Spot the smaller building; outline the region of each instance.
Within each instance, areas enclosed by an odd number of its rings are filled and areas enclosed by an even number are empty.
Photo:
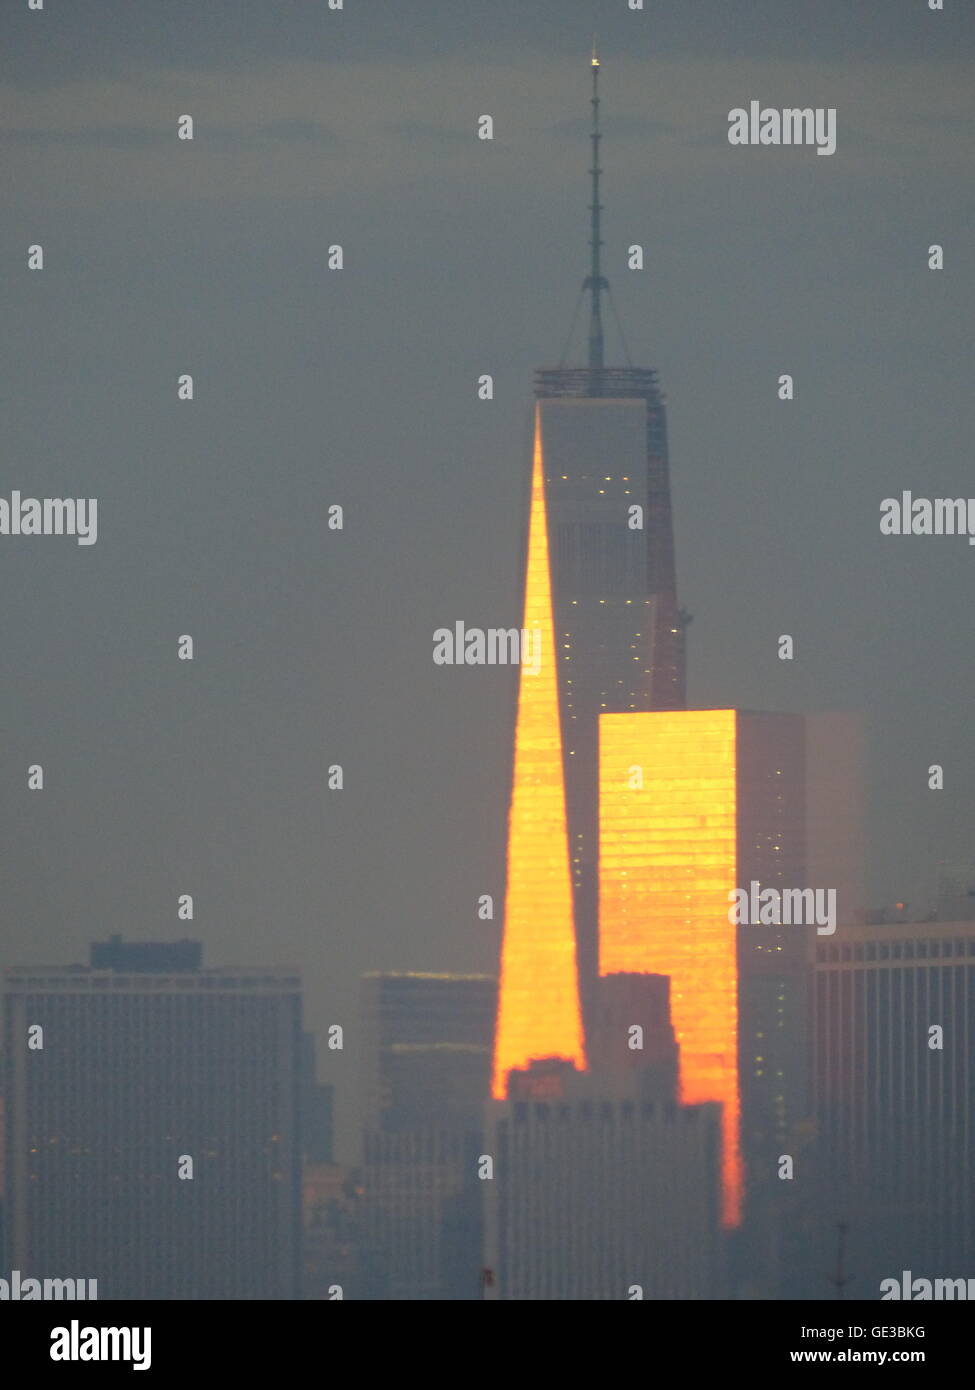
[[[306,1161],[303,1172],[303,1266],[302,1295],[305,1300],[320,1301],[355,1300],[365,1297],[369,1281],[368,1271],[363,1261],[361,1220],[363,1191],[359,1173],[330,1162]]]
[[[698,1300],[724,1297],[725,1246],[720,1224],[721,1106],[714,1103],[680,1106],[673,1099],[647,1098],[638,1069],[630,1073],[629,1095],[622,1093],[618,1075],[607,1094],[606,1080],[550,1058],[511,1074],[508,1100],[490,1103],[487,1151],[494,1159],[494,1178],[481,1184],[486,1204],[486,1297],[501,1300]]]
[[[482,1233],[478,1165],[482,1141],[479,1132],[429,1128],[366,1134],[362,1172],[363,1200],[363,1260],[369,1276],[366,1297],[383,1300],[476,1300],[482,1247]]]

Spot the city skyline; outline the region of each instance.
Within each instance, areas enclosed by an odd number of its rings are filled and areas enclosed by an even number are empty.
[[[769,1182],[771,1149],[806,1142],[805,1009],[765,1075],[766,1039],[785,1001],[827,983],[784,933],[767,948],[721,913],[721,894],[754,878],[839,889],[838,948],[872,916],[966,918],[974,884],[975,740],[967,714],[972,550],[959,538],[887,535],[877,521],[885,497],[959,497],[970,488],[973,405],[966,384],[975,249],[965,159],[975,25],[898,0],[868,0],[857,26],[839,5],[761,4],[732,31],[718,0],[693,14],[600,12],[596,50],[589,6],[499,4],[490,19],[418,0],[400,36],[388,15],[296,12],[285,22],[172,0],[171,23],[134,24],[124,5],[104,0],[88,33],[75,15],[14,20],[8,99],[12,194],[2,241],[19,329],[3,334],[13,488],[25,497],[98,496],[97,541],[0,535],[8,598],[3,961],[9,981],[42,960],[67,968],[94,937],[203,942],[208,959],[252,970],[292,961],[306,995],[301,1084],[330,1087],[320,1163],[352,1173],[362,1154],[391,1195],[384,1214],[363,1205],[369,1244],[413,1202],[411,1155],[426,1155],[437,1221],[454,1222],[444,1260],[416,1258],[426,1298],[450,1280],[471,1216],[471,1191],[450,1166],[474,1152],[464,1095],[488,1070],[484,1039],[437,1032],[382,1036],[384,992],[436,979],[500,999],[491,1094],[505,1105],[508,1073],[556,1056],[606,1080],[615,1043],[598,1033],[633,973],[667,981],[652,1026],[677,1036],[675,1105],[724,1103],[724,1226],[748,1210],[750,1154]],[[709,1027],[692,1017],[699,980],[654,858],[669,835],[709,893]],[[778,104],[833,112],[836,150],[736,147],[727,132],[734,110]],[[438,630],[469,627],[540,632],[541,669],[431,661]],[[636,827],[619,780],[656,758],[673,776]],[[696,720],[723,739],[715,767],[682,768],[681,741]],[[766,1186],[756,1199],[753,1253],[784,1218]],[[765,812],[759,782],[784,767],[796,794]],[[647,891],[661,934],[651,942],[633,907]],[[426,1133],[441,1086],[457,1123]],[[319,1173],[328,1210],[359,1200]],[[598,781],[598,717],[615,782]],[[687,1149],[707,1168],[710,1138]],[[584,322],[570,318],[581,281]]]

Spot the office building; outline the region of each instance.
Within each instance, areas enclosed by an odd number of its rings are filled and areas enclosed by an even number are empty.
[[[125,943],[117,938],[93,946],[90,966],[8,968],[4,976],[4,1051],[7,1112],[7,1266],[35,1276],[97,1279],[99,1299],[288,1299],[297,1297],[300,1259],[300,1139],[298,1132],[301,1014],[300,982],[294,974],[268,969],[203,969],[198,943]]]
[[[645,971],[670,976],[674,1024],[681,1053],[681,1098],[687,1103],[717,1099],[724,1107],[726,1220],[736,1225],[741,1216],[746,1175],[754,1191],[778,1186],[778,1158],[793,1149],[811,1111],[808,1053],[808,1003],[812,945],[820,937],[818,921],[759,921],[729,917],[733,892],[762,892],[802,893],[804,912],[818,889],[821,905],[832,903],[834,924],[852,916],[861,899],[862,759],[860,721],[842,714],[803,715],[721,710],[605,714],[601,722],[600,970],[602,974]]]
[[[816,1268],[832,1270],[837,1226],[846,1225],[847,1298],[878,1299],[880,1280],[910,1269],[917,1277],[968,1277],[975,1244],[975,923],[968,920],[842,925],[833,938],[816,943],[812,1018],[816,1139],[807,1176],[820,1217]]]
[[[594,51],[592,62],[590,267],[582,288],[588,297],[589,321],[587,365],[544,368],[535,373],[537,453],[542,460],[550,558],[550,578],[557,660],[562,756],[582,1010],[588,1025],[597,971],[598,822],[597,791],[598,718],[602,713],[684,708],[686,615],[677,603],[666,411],[655,370],[606,364],[603,303],[612,303],[602,261],[601,136],[599,125],[599,60]]]
[[[487,975],[392,971],[367,973],[361,980],[362,1041],[360,1079],[364,1103],[364,1129],[388,1131],[433,1126],[479,1128],[483,1105],[489,1089],[497,990],[497,979]]]
[[[484,1297],[501,1300],[710,1299],[724,1295],[724,1245],[720,1222],[720,1106],[710,1103],[682,1107],[671,1097],[640,1092],[639,1071],[633,1072],[628,1090],[597,1075],[581,1075],[565,1062],[541,1062],[511,1074],[508,1099],[490,1104],[487,1150],[494,1159],[494,1179],[483,1183],[487,1237],[485,1263],[491,1275]]]
[[[450,1300],[476,1298],[481,1245],[481,1215],[476,1173],[484,1106],[490,1087],[493,1031],[497,1004],[497,981],[490,976],[378,971],[362,977],[363,1089],[366,1109],[361,1168],[362,1271],[366,1298],[375,1299]]]

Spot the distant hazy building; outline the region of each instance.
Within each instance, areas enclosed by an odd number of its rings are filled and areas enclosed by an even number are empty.
[[[816,944],[813,1034],[815,1107],[818,1135],[806,1177],[817,1184],[815,1199],[825,1240],[817,1258],[818,1269],[830,1269],[837,1224],[846,1223],[847,1267],[854,1278],[847,1296],[867,1299],[879,1297],[879,1281],[908,1269],[923,1277],[968,1277],[975,1251],[975,922],[935,922],[842,926],[834,938]]]
[[[641,1085],[639,1071],[630,1074],[629,1094],[621,1094],[620,1080],[576,1073],[567,1063],[541,1061],[510,1076],[509,1099],[490,1103],[486,1151],[494,1157],[494,1178],[482,1183],[487,1237],[485,1264],[492,1274],[484,1296],[502,1300],[710,1299],[724,1296],[724,1246],[720,1223],[721,1159],[720,1105],[684,1106]]]
[[[297,976],[273,970],[203,969],[198,943],[124,943],[117,939],[92,946],[92,966],[9,968],[5,973],[4,1087],[7,1098],[7,1265],[35,1277],[95,1277],[102,1299],[284,1299],[297,1297],[300,1257],[299,1061],[302,1000]]]
[[[333,1163],[306,1161],[303,1170],[303,1263],[302,1298],[313,1301],[355,1300],[365,1297],[369,1286],[368,1272],[363,1266],[362,1199],[363,1192],[358,1174]]]
[[[489,976],[391,972],[367,974],[362,980],[363,1086],[365,1113],[361,1167],[363,1254],[367,1298],[441,1300],[476,1298],[481,1245],[481,1213],[476,1171],[484,1104],[489,1091],[492,1045],[498,982]]]
[[[975,862],[956,862],[939,864],[937,887],[936,910],[938,919],[970,922],[975,921]]]
[[[835,711],[803,714],[805,741],[804,774],[806,798],[805,868],[808,883],[836,888],[838,923],[853,922],[862,915],[865,900],[864,859],[865,786],[863,718],[859,715]]]
[[[300,1119],[299,1128],[303,1156],[306,1162],[321,1165],[331,1165],[334,1160],[334,1086],[317,1082],[315,1038],[312,1034],[306,1033],[302,1035],[299,1090],[300,1104]]]
[[[497,997],[497,981],[488,975],[406,972],[374,972],[363,976],[361,983],[362,1048],[361,1077],[365,1130],[394,1130],[431,1124],[478,1128],[490,1080],[491,1053]]]
[[[362,1171],[363,1194],[363,1254],[371,1278],[366,1297],[391,1300],[471,1300],[477,1297],[482,1245],[482,1230],[477,1162],[482,1143],[480,1132],[431,1127],[365,1134]]]

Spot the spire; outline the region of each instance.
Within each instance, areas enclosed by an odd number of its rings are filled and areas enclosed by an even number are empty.
[[[592,134],[592,165],[590,172],[592,180],[591,223],[591,272],[583,283],[583,290],[590,290],[590,319],[588,365],[590,369],[602,369],[604,365],[604,340],[601,313],[600,297],[602,290],[608,289],[608,281],[600,274],[600,213],[602,209],[599,199],[599,180],[601,172],[599,161],[599,145],[601,138],[599,130],[599,105],[598,82],[600,64],[596,39],[594,34],[591,61],[592,83]]]

